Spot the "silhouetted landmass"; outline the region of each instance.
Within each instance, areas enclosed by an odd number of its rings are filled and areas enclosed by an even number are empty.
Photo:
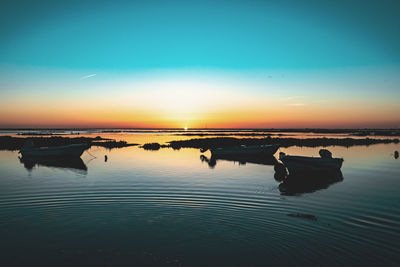
[[[50,136],[63,135],[70,135],[70,133],[48,133],[42,132],[44,133],[38,132],[20,132],[22,133],[17,133],[17,135],[28,136],[48,136],[52,135]]]
[[[112,148],[119,148],[131,146],[135,146],[139,144],[129,144],[125,141],[121,141],[111,140],[109,141],[100,141],[92,142],[91,145],[96,146],[104,147],[107,148],[111,149]]]
[[[257,138],[244,138],[222,137],[217,137],[213,138],[206,138],[172,141],[167,145],[161,145],[157,143],[145,144],[141,148],[152,150],[157,150],[164,147],[170,147],[174,149],[187,148],[212,149],[212,148],[229,147],[243,145],[279,144],[283,147],[298,146],[314,147],[321,146],[344,146],[348,147],[358,145],[366,145],[394,143],[399,143],[399,139],[388,139],[366,138],[308,138],[304,139],[294,138],[281,138],[277,137]],[[35,146],[41,147],[56,146],[86,143],[90,145],[111,148],[118,148],[137,145],[139,144],[129,144],[125,141],[117,141],[113,139],[102,138],[98,136],[94,138],[86,137],[64,137],[58,136],[42,137],[22,137],[0,136],[0,149],[7,150],[17,150],[21,149],[26,141],[30,140],[34,142]]]
[[[20,150],[23,146],[26,141],[29,140],[33,141],[34,145],[38,147],[43,147],[60,146],[74,144],[79,144],[86,143],[92,146],[99,146],[109,148],[117,148],[138,145],[136,144],[129,144],[125,141],[118,141],[111,139],[102,138],[98,136],[94,138],[84,137],[63,137],[59,136],[43,137],[18,137],[4,136],[0,136],[0,150]]]
[[[218,132],[206,133],[202,133],[196,132],[198,133],[187,133],[175,134],[173,135],[182,136],[201,136],[199,137],[206,136],[251,136],[261,136],[265,137],[270,136],[283,136],[288,134],[276,133],[272,134],[270,133],[266,133],[246,132]]]
[[[357,136],[400,136],[400,130],[398,129],[340,129],[265,129],[261,130],[258,129],[254,130],[215,130],[204,132],[184,132],[175,135],[192,136],[255,136],[282,136],[288,133],[303,133],[326,134],[343,134]]]
[[[146,150],[158,150],[162,147],[168,147],[165,145],[161,145],[158,143],[147,143],[142,146],[140,147],[143,148]]]
[[[312,147],[325,146],[343,146],[348,147],[358,145],[386,144],[391,143],[399,143],[399,139],[380,139],[362,138],[358,139],[350,138],[308,138],[304,139],[294,138],[288,138],[270,137],[261,139],[259,138],[244,138],[222,137],[218,137],[214,138],[204,138],[184,140],[174,141],[169,142],[169,147],[174,148],[172,149],[188,148],[211,149],[216,148],[230,147],[242,145],[254,145],[275,144],[279,144],[283,147],[298,146]]]
[[[251,134],[265,135],[269,133],[305,133],[328,134],[346,134],[360,136],[400,136],[400,128],[382,129],[377,128],[351,129],[330,129],[308,128],[275,128],[253,129],[244,129],[226,128],[222,129],[218,128],[193,128],[185,131],[181,128],[111,128],[107,129],[95,128],[59,128],[55,129],[49,128],[4,128],[1,130],[10,131],[29,131],[35,135],[41,131],[47,131],[46,136],[49,133],[54,133],[56,134],[61,131],[67,132],[74,131],[96,131],[104,133],[117,133],[124,132],[141,133],[145,132],[154,133],[160,132],[165,133],[175,133],[188,136],[195,135],[199,135],[204,136],[209,135],[213,135],[217,133],[228,133],[232,132],[253,135]],[[26,133],[22,133],[23,135],[27,135]]]
[[[395,128],[391,129],[376,129],[372,128],[358,129],[329,129],[307,128],[299,128],[295,129],[291,128],[279,128],[251,129],[233,129],[228,128],[224,129],[202,128],[193,128],[185,132],[182,128],[176,129],[159,129],[145,128],[141,129],[137,129],[115,129],[103,130],[102,132],[106,133],[111,132],[141,132],[145,131],[154,132],[162,132],[179,133],[186,136],[197,135],[205,136],[208,135],[214,135],[220,133],[228,133],[233,132],[247,134],[251,135],[254,134],[263,135],[267,132],[274,133],[284,132],[289,133],[309,133],[332,134],[347,134],[361,136],[377,135],[378,136],[400,136],[400,129]]]

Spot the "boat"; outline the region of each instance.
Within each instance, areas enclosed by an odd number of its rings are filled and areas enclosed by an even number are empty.
[[[296,156],[287,155],[282,152],[279,154],[279,158],[283,163],[288,170],[290,175],[302,174],[324,174],[337,173],[342,168],[343,158],[332,158],[331,152],[325,149],[322,149],[319,151],[320,157],[316,157]]]
[[[246,146],[248,145],[243,145],[236,147],[222,148],[210,149],[212,155],[214,156],[235,155],[269,155],[271,156],[276,153],[280,146],[277,144],[274,144],[270,145],[254,145]]]
[[[81,144],[73,144],[61,146],[41,147],[34,147],[32,142],[27,142],[24,146],[20,151],[23,157],[76,157],[80,157],[82,154],[90,145],[85,143]]]

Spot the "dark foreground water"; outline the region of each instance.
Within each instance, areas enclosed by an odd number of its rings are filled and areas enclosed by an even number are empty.
[[[213,169],[200,160],[200,152],[196,149],[145,151],[137,147],[110,150],[94,147],[89,151],[95,159],[85,151],[80,162],[20,162],[16,152],[0,151],[0,266],[65,265],[128,265],[215,266],[317,265],[398,265],[400,258],[400,159],[394,159],[393,150],[400,150],[398,145],[375,145],[370,147],[330,148],[335,157],[344,157],[343,180],[313,192],[291,195],[282,194],[279,190],[279,182],[274,179],[274,167],[270,165],[248,163],[244,165],[238,162],[219,160]],[[317,155],[319,148],[294,148],[280,149],[288,154]]]

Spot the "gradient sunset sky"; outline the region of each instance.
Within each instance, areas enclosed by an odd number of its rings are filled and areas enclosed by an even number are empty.
[[[400,127],[400,1],[207,1],[17,1],[3,1],[0,10],[0,128],[27,127],[90,127],[257,128],[329,128]]]

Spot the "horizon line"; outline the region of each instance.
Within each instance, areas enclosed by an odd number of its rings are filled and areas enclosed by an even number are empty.
[[[102,129],[119,130],[180,130],[185,131],[183,127],[178,128],[176,127],[149,127],[145,128],[139,127],[56,127],[50,128],[44,127],[37,128],[29,127],[21,127],[9,128],[11,127],[4,128],[0,127],[0,130],[7,130],[11,131],[12,130],[98,130]],[[229,128],[222,128],[214,127],[212,128],[188,128],[186,131],[197,130],[400,130],[400,127],[376,128],[367,128],[369,127],[361,128],[335,128],[313,127],[291,127],[285,128],[287,127],[281,128],[260,128],[256,127],[252,128],[243,128],[239,127]]]

